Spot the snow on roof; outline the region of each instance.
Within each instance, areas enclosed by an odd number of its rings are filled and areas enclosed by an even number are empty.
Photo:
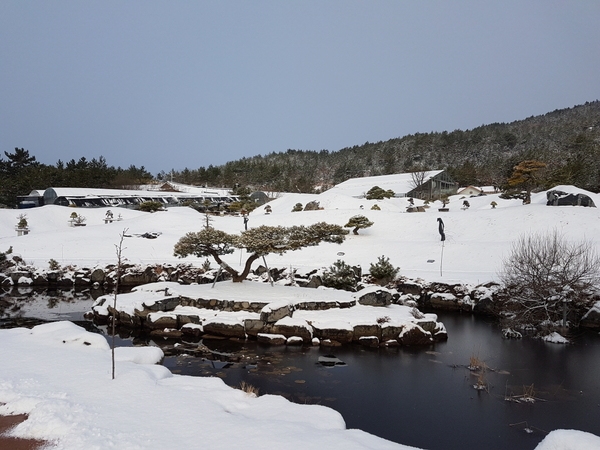
[[[355,178],[349,179],[335,186],[326,192],[334,191],[346,195],[354,197],[364,197],[367,191],[373,187],[378,186],[385,190],[392,190],[397,195],[403,195],[414,189],[413,173],[396,174]],[[426,171],[423,183],[443,172],[443,170]]]
[[[188,185],[171,181],[167,181],[163,184],[168,184],[174,189],[179,192],[197,195],[206,196],[222,196],[222,197],[231,195],[231,191],[228,189],[221,189],[217,188],[203,187]]]
[[[189,189],[176,192],[155,190],[143,190],[111,189],[88,188],[59,187],[57,188],[49,188],[45,191],[56,193],[56,197],[69,197],[73,198],[90,197],[182,197],[192,197],[196,196],[211,197],[226,197],[231,195],[228,190],[216,189],[210,189],[189,187]]]

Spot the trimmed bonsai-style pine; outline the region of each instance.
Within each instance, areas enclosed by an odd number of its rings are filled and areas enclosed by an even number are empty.
[[[276,226],[260,226],[244,231],[239,235],[230,234],[210,227],[205,228],[198,232],[191,232],[179,239],[174,248],[174,255],[182,258],[192,254],[199,257],[211,256],[219,266],[232,275],[233,282],[242,282],[250,272],[252,263],[260,257],[273,253],[280,254],[310,246],[315,246],[322,242],[342,243],[348,231],[337,225],[322,222],[307,226],[294,226],[290,227]],[[244,248],[249,255],[241,272],[233,268],[220,258],[224,255],[234,253],[235,248]]]
[[[356,215],[351,217],[348,222],[344,227],[349,228],[353,228],[353,234],[358,235],[358,230],[370,227],[375,223],[371,221],[365,216],[361,215]]]
[[[385,189],[378,187],[380,186],[374,186],[365,194],[365,198],[369,200],[376,199],[374,200],[379,200],[387,198],[391,198],[395,195],[394,191],[390,190],[383,190]]]

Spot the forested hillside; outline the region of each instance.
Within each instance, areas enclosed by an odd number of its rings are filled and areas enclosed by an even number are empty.
[[[144,165],[139,168],[133,165],[126,169],[110,166],[102,156],[88,160],[84,157],[64,163],[60,160],[53,166],[40,163],[26,150],[22,148],[15,148],[13,153],[4,151],[5,160],[0,156],[0,205],[12,207],[16,205],[16,195],[25,195],[35,189],[44,189],[51,187],[119,188],[142,184],[152,180],[152,175],[145,170]]]
[[[157,179],[172,179],[181,183],[233,188],[237,186],[269,191],[308,192],[328,188],[349,178],[445,168],[460,185],[489,185],[504,186],[518,163],[525,160],[539,160],[547,165],[535,175],[540,189],[562,184],[571,184],[595,192],[600,192],[600,100],[581,105],[510,123],[495,123],[463,131],[419,133],[376,143],[367,143],[335,151],[290,150],[231,161],[221,166],[213,166],[159,173]],[[143,167],[130,166],[126,169],[110,166],[102,156],[88,160],[84,157],[64,163],[60,160],[53,166],[41,164],[26,149],[16,148],[12,153],[4,151],[5,159],[0,156],[0,205],[15,206],[17,195],[25,195],[33,189],[44,189],[48,187],[130,187],[146,183],[155,178]]]
[[[257,189],[281,191],[310,192],[319,187],[326,188],[352,177],[389,174],[417,170],[446,169],[462,185],[504,185],[514,166],[523,160],[534,159],[548,164],[542,175],[543,187],[560,184],[572,184],[596,192],[600,191],[600,101],[596,101],[509,123],[495,123],[468,130],[461,130],[414,134],[375,143],[367,143],[335,151],[290,150],[231,161],[221,166],[212,166],[173,172],[173,179],[184,183],[223,186],[251,186]],[[158,178],[166,178],[167,174],[162,171]]]

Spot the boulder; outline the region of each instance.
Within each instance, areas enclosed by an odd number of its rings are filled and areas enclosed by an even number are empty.
[[[580,326],[590,328],[596,329],[600,328],[600,301],[597,301],[592,308],[585,313],[580,323]]]
[[[148,328],[155,329],[174,328],[178,328],[178,322],[176,314],[165,314],[149,313],[146,319],[146,324]]]
[[[74,286],[77,287],[89,286],[91,283],[90,284],[90,279],[82,275],[76,275],[74,282]]]
[[[259,319],[244,319],[244,325],[245,333],[250,336],[256,337],[260,333],[266,333],[270,332],[271,326],[268,325],[263,321]]]
[[[19,284],[19,280],[22,278],[31,278],[31,274],[29,271],[17,270],[18,271],[11,272],[9,275],[11,279],[14,284]]]
[[[200,337],[203,333],[203,328],[200,324],[188,323],[183,325],[180,329],[184,336],[193,337],[191,338],[196,338]]]
[[[286,339],[286,345],[291,346],[296,346],[303,345],[304,341],[304,340],[302,337],[298,336],[292,336]]]
[[[436,326],[434,330],[434,331],[431,332],[433,336],[433,338],[435,342],[446,341],[448,338],[447,330],[445,328],[444,324],[440,322],[436,322]]]
[[[111,307],[109,307],[109,313],[114,317],[116,317],[117,324],[124,327],[129,328],[137,328],[142,327],[143,320],[145,319],[136,315],[131,315],[123,311],[118,311],[115,315],[115,310]]]
[[[403,328],[402,326],[395,326],[385,323],[381,325],[381,341],[384,342],[392,340],[396,340],[401,332],[402,332]]]
[[[324,341],[334,341],[340,343],[348,343],[352,342],[353,338],[353,329],[346,327],[334,327],[326,326],[321,328],[318,324],[313,323],[312,325],[314,332],[314,336],[320,339],[322,345],[326,345]]]
[[[45,274],[36,273],[33,277],[33,285],[36,286],[44,286],[48,284],[48,282],[47,278]]]
[[[378,287],[372,288],[368,288],[358,292],[356,296],[358,303],[362,305],[373,306],[387,306],[391,304],[393,299],[392,292],[385,288]]]
[[[429,296],[429,305],[431,308],[443,310],[457,311],[461,309],[461,305],[458,299],[454,294],[450,293],[434,293]]]
[[[287,324],[275,323],[272,328],[273,333],[281,334],[287,337],[297,336],[302,338],[306,342],[310,342],[313,337],[313,330],[311,326],[306,323],[304,325],[300,324]]]
[[[200,324],[200,321],[199,316],[191,314],[179,314],[181,315],[177,315],[178,321],[178,323],[180,327],[187,324]]]
[[[422,286],[416,283],[405,281],[397,284],[396,286],[396,290],[403,294],[410,294],[415,296],[419,296],[422,294],[423,288]]]
[[[360,341],[363,337],[375,337],[379,339],[381,336],[381,328],[378,324],[366,325],[355,325],[353,331],[354,340]]]
[[[260,320],[267,323],[272,323],[276,322],[282,318],[290,316],[293,310],[291,306],[287,303],[271,303],[262,308],[260,315]]]
[[[363,336],[358,339],[359,344],[364,346],[371,347],[378,347],[379,345],[379,338],[376,336]]]
[[[153,304],[147,305],[144,304],[144,308],[152,312],[159,312],[173,311],[176,307],[180,305],[180,298],[177,296],[169,296],[159,300],[155,300]]]
[[[246,335],[244,327],[241,323],[237,323],[233,324],[229,323],[214,322],[204,323],[203,328],[205,333],[208,334],[226,337],[232,337],[236,338],[245,339]]]
[[[158,276],[152,267],[148,266],[142,271],[132,271],[128,272],[121,276],[120,284],[124,285],[139,285],[151,283],[157,281]]]
[[[587,195],[580,193],[575,194],[571,193],[567,193],[559,190],[551,190],[546,193],[547,199],[547,206],[574,206],[595,207],[593,200]]]
[[[287,340],[285,336],[279,334],[275,334],[259,333],[257,336],[257,342],[272,345],[285,345]]]
[[[426,331],[418,325],[413,323],[409,323],[404,326],[401,332],[398,337],[398,341],[401,345],[408,346],[415,346],[428,345],[433,342],[432,334],[430,332]]]
[[[106,277],[104,270],[100,268],[96,268],[91,272],[90,276],[90,280],[93,282],[103,283]]]

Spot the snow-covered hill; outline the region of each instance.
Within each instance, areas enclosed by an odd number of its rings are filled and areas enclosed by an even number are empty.
[[[451,198],[448,212],[438,212],[441,202],[435,202],[423,213],[407,213],[408,199],[364,200],[324,191],[321,195],[285,194],[270,203],[273,212],[267,215],[262,207],[251,213],[248,226],[271,225],[307,225],[322,221],[344,225],[352,215],[362,214],[374,222],[374,226],[359,231],[359,236],[349,234],[343,245],[326,244],[280,255],[269,255],[267,261],[270,266],[300,268],[327,267],[340,258],[352,265],[361,265],[365,271],[382,255],[389,257],[392,264],[401,268],[401,275],[433,281],[477,283],[496,280],[512,244],[520,235],[528,233],[547,233],[557,228],[568,240],[588,239],[600,247],[600,209],[566,206],[546,206],[546,192],[534,194],[530,205],[525,205],[519,200],[504,200],[495,195],[468,198],[469,209],[462,209],[464,198],[456,196]],[[132,263],[176,263],[182,261],[173,256],[173,247],[179,238],[189,231],[197,231],[203,226],[204,216],[190,208],[176,207],[164,212],[148,213],[131,210],[112,209],[116,217],[119,213],[123,220],[104,225],[105,209],[76,209],[52,205],[28,210],[0,210],[0,252],[10,247],[27,262],[39,267],[47,267],[49,259],[54,259],[61,263],[88,267],[115,262],[115,247],[123,230],[129,235],[124,242],[124,255]],[[244,225],[241,216],[212,217],[211,226],[232,233],[242,232]],[[27,236],[17,236],[15,228],[18,213],[26,213],[31,230]],[[323,209],[316,211],[292,212],[293,206],[300,201],[303,205],[315,199]],[[68,221],[73,210],[85,216],[87,227],[70,227]],[[242,249],[225,258],[230,265],[237,266],[244,257]],[[559,190],[585,193],[600,205],[600,195],[561,185]],[[442,246],[438,232],[438,216],[445,222],[446,240]],[[161,233],[155,240],[136,236],[148,232]],[[200,265],[202,260],[188,256],[187,261]],[[381,210],[370,209],[376,203]],[[491,201],[497,202],[496,208],[492,208]]]

